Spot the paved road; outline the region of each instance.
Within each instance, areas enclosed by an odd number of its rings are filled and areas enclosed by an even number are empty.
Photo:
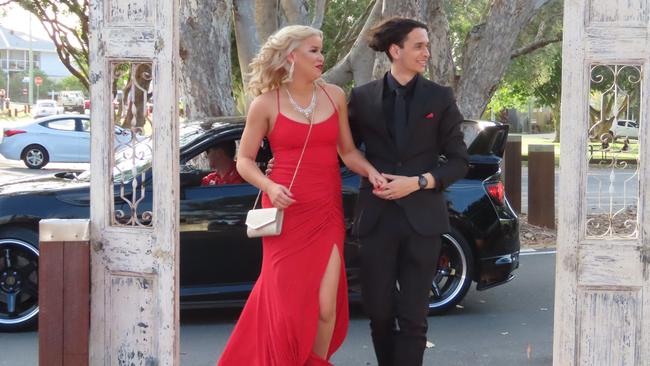
[[[551,252],[536,252],[531,255],[522,255],[520,269],[516,271],[517,277],[510,283],[480,293],[472,289],[460,307],[446,315],[429,318],[430,329],[427,338],[435,345],[425,351],[425,365],[448,366],[494,366],[511,365],[546,366],[552,364],[552,339],[555,255]],[[181,364],[185,366],[213,366],[224,346],[238,315],[237,310],[200,310],[181,312]],[[374,357],[366,319],[358,308],[354,306],[347,340],[331,361],[337,366],[376,365]],[[37,365],[37,332],[7,334],[0,333],[0,366],[28,366]]]
[[[62,171],[83,171],[89,169],[89,164],[53,163],[48,164],[42,169],[28,169],[22,161],[5,159],[1,154],[0,157],[0,185],[13,180],[30,177],[34,177],[51,174]]]

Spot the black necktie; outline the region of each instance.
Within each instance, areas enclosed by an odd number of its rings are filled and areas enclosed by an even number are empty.
[[[396,88],[395,91],[394,116],[393,117],[394,122],[395,140],[397,147],[400,148],[404,146],[406,138],[407,113],[405,97],[405,88]]]

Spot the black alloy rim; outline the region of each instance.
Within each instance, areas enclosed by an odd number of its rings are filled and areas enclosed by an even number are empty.
[[[0,243],[0,324],[8,325],[21,323],[30,319],[38,313],[38,250],[27,243],[16,239],[2,239]]]
[[[444,235],[443,237],[438,266],[430,291],[430,308],[434,308],[443,306],[449,303],[462,289],[462,285],[468,275],[467,260],[459,243],[451,235]]]

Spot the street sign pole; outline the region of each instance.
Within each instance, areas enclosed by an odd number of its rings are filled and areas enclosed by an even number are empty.
[[[29,82],[28,101],[30,108],[34,102],[33,96],[34,89],[33,91],[34,69],[33,55],[32,38],[32,16],[30,13],[29,18]]]
[[[37,75],[34,79],[34,83],[36,87],[36,96],[35,100],[38,100],[39,98],[39,90],[41,85],[43,81],[42,77],[38,76]]]

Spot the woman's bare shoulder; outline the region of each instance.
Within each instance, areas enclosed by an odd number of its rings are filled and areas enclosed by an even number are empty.
[[[346,99],[346,98],[344,90],[340,87],[338,85],[325,82],[321,84],[328,94],[335,100],[339,102],[343,101],[344,103]]]
[[[277,89],[273,89],[257,96],[251,102],[249,110],[254,109],[260,111],[266,111],[270,113],[276,109],[277,101]]]

